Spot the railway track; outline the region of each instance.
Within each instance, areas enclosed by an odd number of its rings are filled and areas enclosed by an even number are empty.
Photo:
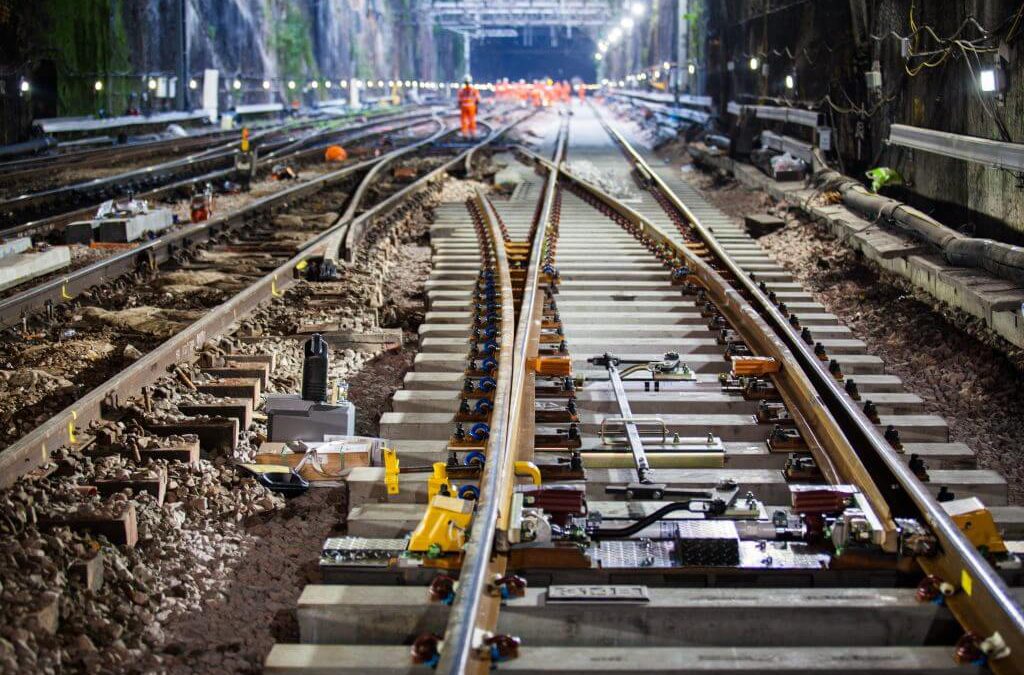
[[[204,149],[189,155],[116,174],[12,197],[0,202],[1,224],[6,226],[0,233],[0,237],[31,236],[38,238],[56,236],[67,223],[91,218],[99,204],[106,200],[133,194],[142,199],[161,200],[177,194],[183,196],[196,185],[222,182],[234,176],[233,160],[237,143],[231,142]],[[310,123],[292,124],[256,132],[252,138],[259,150],[258,175],[266,174],[277,163],[301,163],[316,158],[326,145],[338,142],[347,143],[356,135],[381,126],[381,133],[401,130],[403,126],[427,119],[432,115],[431,111],[417,110],[394,115],[389,115],[353,124],[327,122],[325,128],[319,128]]]
[[[440,124],[416,115],[412,121],[386,123],[382,129],[379,125],[360,125],[361,132],[354,130],[345,139],[352,146],[353,156],[339,168],[257,199],[244,207],[196,224],[188,224],[175,228],[156,238],[126,249],[109,251],[106,256],[95,262],[50,274],[45,277],[0,293],[0,329],[20,325],[26,330],[30,321],[45,311],[47,322],[69,301],[92,288],[143,268],[158,266],[177,253],[204,242],[218,233],[235,230],[256,219],[271,216],[290,201],[316,192],[340,181],[352,181],[377,166],[386,165],[394,153],[375,157],[368,151],[369,159],[356,156],[355,149],[371,147],[381,136],[416,132],[419,128]],[[417,139],[412,135],[409,139],[397,138],[391,143],[398,145],[397,151],[402,152]],[[299,150],[291,158],[309,160],[310,150]]]
[[[130,252],[130,259],[148,255],[156,262],[140,268],[133,263],[119,273],[110,272],[103,283],[96,282],[69,306],[48,312],[43,333],[19,337],[36,342],[63,339],[71,325],[71,340],[76,330],[90,330],[81,323],[85,313],[117,318],[121,309],[159,309],[160,299],[164,282],[217,286],[206,277],[227,281],[221,303],[208,308],[196,300],[204,289],[191,290],[169,304],[190,303],[191,315],[170,317],[180,323],[159,336],[148,353],[77,394],[69,407],[43,421],[0,453],[0,475],[5,486],[44,463],[55,449],[90,447],[98,442],[89,425],[122,416],[127,402],[176,371],[193,393],[197,390],[190,378],[180,374],[181,366],[193,362],[209,344],[230,329],[239,330],[247,315],[286,293],[296,282],[312,275],[326,256],[345,266],[359,252],[391,237],[390,227],[424,203],[448,170],[459,169],[472,147],[446,142],[454,133],[446,123],[437,120],[433,131],[413,143],[277,193],[234,214],[203,224],[203,228],[176,233],[158,249]],[[208,433],[210,442],[235,444],[248,423],[232,425],[220,421],[194,424]],[[477,145],[491,142],[507,129],[492,121],[482,122],[483,132],[491,135]],[[228,368],[251,361],[243,357],[214,359],[219,367]],[[260,391],[266,388],[270,374],[259,375],[251,408],[258,404]],[[113,326],[139,338],[132,324],[116,319]],[[252,366],[234,371],[242,379],[253,375]],[[351,247],[337,256],[332,250],[344,240]],[[392,169],[406,167],[399,180]],[[110,339],[109,325],[100,337]],[[172,436],[167,426],[154,425]],[[60,315],[60,328],[52,320]],[[166,317],[156,316],[158,324]]]
[[[478,194],[466,203],[442,203],[431,228],[434,255],[420,355],[380,426],[389,447],[373,466],[350,469],[348,533],[325,541],[321,554],[322,584],[307,586],[298,603],[300,644],[276,644],[265,662],[268,673],[485,672],[493,668],[514,672],[903,673],[1021,672],[1024,667],[1024,621],[1012,587],[1020,585],[1021,521],[1000,475],[977,468],[971,448],[949,441],[948,425],[884,371],[884,365],[747,235],[668,170],[650,162],[592,108],[577,108],[538,155],[520,148],[517,161],[539,173],[527,177],[507,202]],[[581,178],[584,166],[603,186]]]

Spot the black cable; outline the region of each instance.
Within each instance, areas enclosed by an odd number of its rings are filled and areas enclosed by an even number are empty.
[[[630,537],[650,525],[661,520],[667,515],[680,511],[692,511],[691,507],[695,504],[707,504],[707,509],[703,511],[693,511],[702,513],[717,514],[724,512],[725,508],[724,502],[720,499],[710,500],[701,500],[696,499],[683,502],[673,502],[661,508],[649,515],[623,528],[599,528],[590,533],[592,540],[615,539],[622,539]]]

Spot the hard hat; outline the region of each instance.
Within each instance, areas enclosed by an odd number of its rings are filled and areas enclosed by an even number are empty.
[[[472,76],[468,74],[464,77],[464,83],[468,85],[472,83]]]

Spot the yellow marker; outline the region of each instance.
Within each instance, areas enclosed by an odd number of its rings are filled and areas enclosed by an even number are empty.
[[[277,285],[276,283],[277,279],[277,275],[274,275],[272,279],[271,292],[272,297],[282,297],[283,293],[279,292],[277,289]]]
[[[68,294],[67,289],[67,285],[70,279],[65,278],[62,285],[61,290],[61,298],[65,300],[69,300],[73,298],[73,295]]]
[[[308,268],[308,262],[305,260],[299,262],[296,266],[296,270],[301,272]]]
[[[68,423],[68,434],[69,442],[73,444],[77,443],[76,432],[77,411],[71,411],[71,419]]]
[[[385,469],[385,483],[388,495],[399,495],[399,481],[398,477],[400,470],[399,461],[395,449],[383,448],[383,457]]]
[[[969,573],[965,570],[961,570],[961,579],[960,583],[963,590],[968,596],[972,596],[973,584],[973,580]]]
[[[531,478],[534,485],[539,487],[541,484],[541,473],[539,468],[535,463],[527,461],[516,461],[514,464],[514,471],[517,476],[527,475]]]

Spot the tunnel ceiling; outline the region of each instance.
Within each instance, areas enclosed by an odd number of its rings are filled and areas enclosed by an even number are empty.
[[[614,17],[619,4],[606,0],[422,0],[421,7],[441,27],[458,32],[469,34],[472,38],[517,37],[523,29],[533,27],[560,27],[569,29],[576,28],[606,26]]]

